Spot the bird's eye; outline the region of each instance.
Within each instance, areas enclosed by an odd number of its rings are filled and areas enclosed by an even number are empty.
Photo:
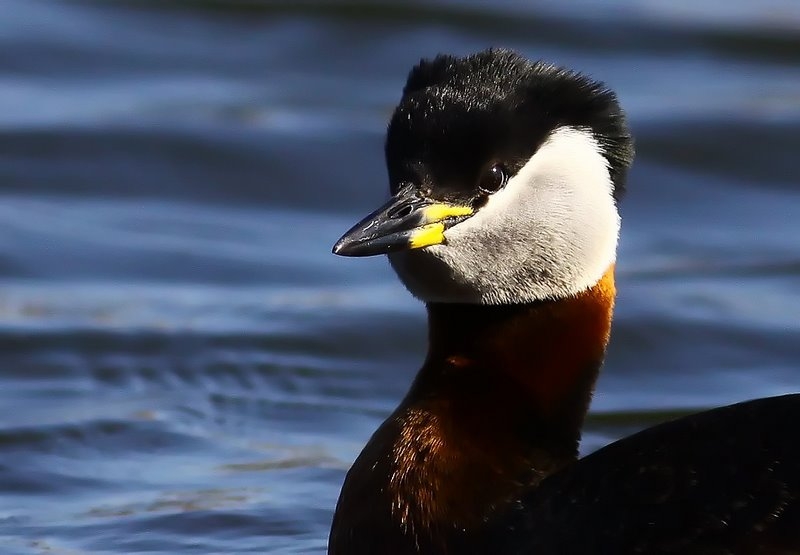
[[[508,181],[509,177],[506,168],[500,164],[495,164],[490,168],[480,177],[478,185],[479,189],[483,192],[489,194],[495,193],[504,187]]]

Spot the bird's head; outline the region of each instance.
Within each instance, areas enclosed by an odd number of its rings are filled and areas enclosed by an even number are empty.
[[[386,254],[404,284],[414,295],[427,302],[510,304],[569,296],[593,286],[614,262],[620,223],[616,203],[622,192],[626,173],[633,159],[632,139],[615,95],[602,84],[575,72],[526,59],[508,50],[490,50],[466,57],[439,56],[414,66],[388,128],[385,151],[392,199],[349,230],[334,246],[334,253],[349,256]]]

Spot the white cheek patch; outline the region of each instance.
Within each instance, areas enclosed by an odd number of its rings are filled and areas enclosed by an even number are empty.
[[[589,130],[564,127],[556,129],[519,172],[472,217],[445,232],[446,244],[427,248],[422,252],[391,258],[393,266],[412,293],[428,302],[466,302],[490,304],[505,304],[571,296],[594,285],[615,260],[620,221],[614,199],[607,161]]]

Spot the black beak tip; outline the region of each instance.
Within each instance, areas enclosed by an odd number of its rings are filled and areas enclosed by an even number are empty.
[[[340,239],[340,240],[335,243],[332,248],[332,253],[335,255],[343,255],[342,251],[345,250],[346,252],[346,245],[344,241]]]
[[[359,241],[350,239],[345,235],[336,242],[332,248],[332,252],[334,255],[345,256],[359,256],[359,247],[361,243]]]

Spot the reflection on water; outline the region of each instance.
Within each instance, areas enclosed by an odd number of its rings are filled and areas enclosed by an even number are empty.
[[[385,194],[382,144],[385,122],[413,62],[441,51],[465,53],[497,44],[589,72],[618,90],[636,132],[639,154],[624,203],[618,306],[613,343],[587,427],[584,451],[662,419],[736,400],[800,389],[799,357],[800,191],[796,160],[800,137],[800,11],[794,0],[715,2],[616,0],[612,3],[428,2],[273,2],[253,0],[92,1],[6,0],[0,23],[0,370],[0,550],[4,553],[321,553],[343,474],[367,437],[403,394],[424,353],[423,310],[398,284],[383,260],[337,260],[328,253],[335,238]]]

